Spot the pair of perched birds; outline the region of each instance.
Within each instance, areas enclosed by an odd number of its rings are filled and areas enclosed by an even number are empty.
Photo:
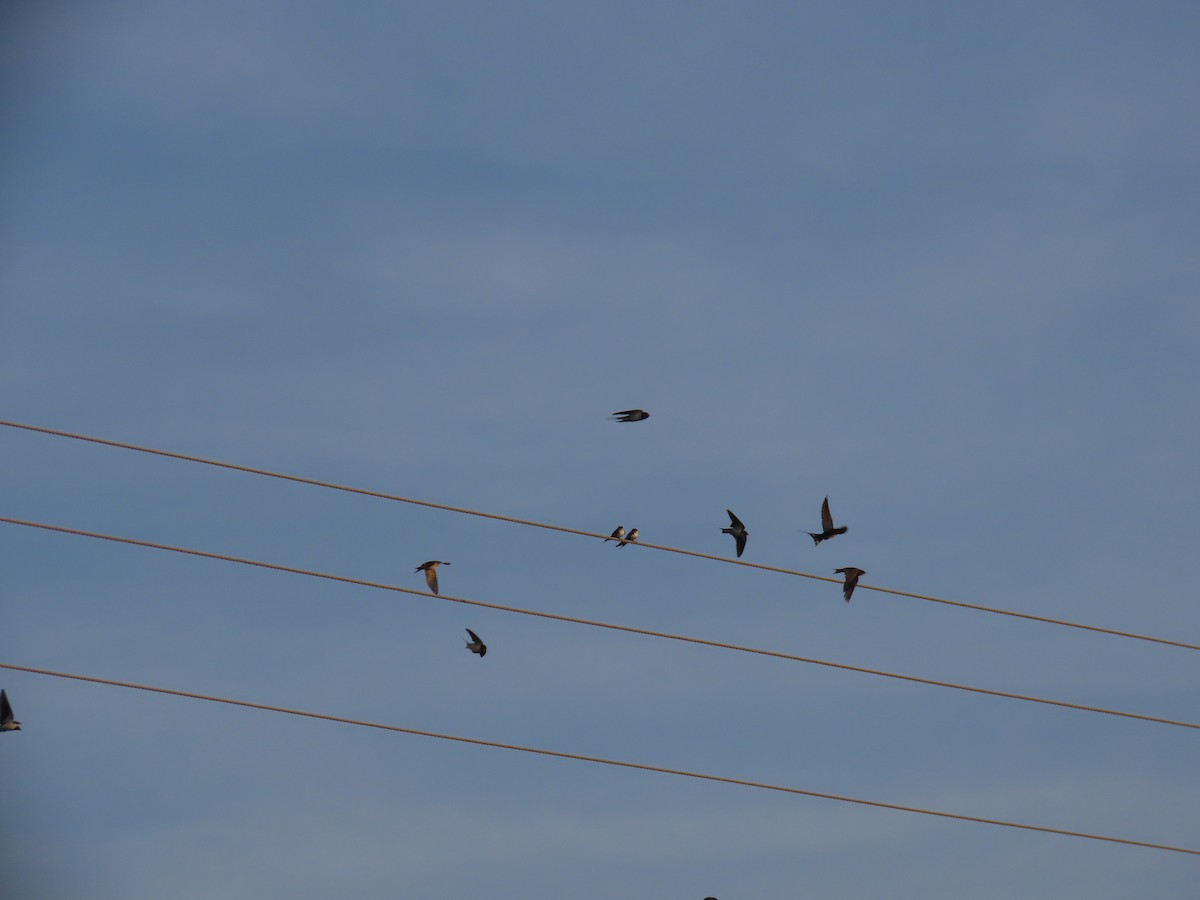
[[[618,525],[608,538],[604,538],[605,542],[609,540],[615,540],[619,541],[615,546],[622,547],[628,543],[637,541],[640,535],[639,529],[634,528],[627,534],[623,525]]]
[[[427,584],[429,588],[435,595],[439,593],[437,570],[440,566],[452,564],[447,561],[431,560],[415,568],[414,573],[424,571]],[[470,638],[466,643],[466,649],[482,657],[486,655],[487,645],[468,627],[466,630]]]
[[[0,732],[21,730],[21,723],[15,720],[13,712],[5,691],[0,688]]]
[[[821,512],[822,531],[818,533],[806,532],[814,539],[814,546],[818,546],[823,541],[847,532],[848,526],[835,527],[829,506],[828,496],[823,501]],[[722,533],[727,533],[734,537],[736,545],[736,556],[740,558],[746,545],[748,533],[743,523],[731,510],[727,509],[727,513],[730,519],[730,527],[721,529]],[[849,602],[860,577],[867,572],[856,567],[844,567],[833,570],[844,576],[843,593],[845,601]]]

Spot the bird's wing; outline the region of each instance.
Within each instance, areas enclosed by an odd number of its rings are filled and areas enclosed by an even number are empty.
[[[432,567],[425,570],[425,576],[427,584],[433,593],[438,594],[438,581],[436,569]]]
[[[613,415],[622,416],[632,415],[641,412],[641,410],[635,409],[629,409],[631,410],[626,410],[614,412]]]
[[[828,531],[832,530],[834,526],[829,506],[828,498],[826,497],[823,502],[821,512],[821,517],[823,530]]]
[[[0,689],[0,721],[7,722],[13,720],[13,713],[6,694],[7,693]]]
[[[730,519],[732,526],[740,530],[744,530],[744,526],[740,519],[730,510],[727,509],[727,513]]]
[[[473,642],[482,644],[479,638],[471,629],[467,628],[466,631],[470,636]]]
[[[736,545],[736,554],[740,559],[747,541],[747,536],[744,530],[735,535]]]

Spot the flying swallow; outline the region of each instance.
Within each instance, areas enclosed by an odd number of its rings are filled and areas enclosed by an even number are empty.
[[[0,731],[11,731],[20,730],[21,726],[21,722],[14,720],[14,715],[5,691],[0,688]]]
[[[612,414],[618,422],[636,422],[644,420],[650,417],[650,413],[641,409],[622,410]]]
[[[424,562],[413,571],[415,572],[425,571],[425,577],[428,587],[434,594],[438,594],[438,580],[436,570],[440,565],[450,565],[450,562],[437,561],[436,560]]]
[[[609,538],[603,539],[606,541],[616,539],[614,540],[619,540],[625,536],[625,530],[623,525],[618,525],[611,534]]]
[[[843,591],[844,600],[849,603],[860,576],[867,574],[865,570],[862,570],[856,567],[835,568],[835,573],[839,573],[844,575]]]
[[[814,541],[814,545],[818,545],[822,541],[844,533],[849,530],[847,526],[843,526],[835,528],[833,522],[829,507],[828,497],[826,497],[822,503],[821,518],[823,531],[820,533],[814,533],[808,532]]]
[[[485,656],[487,651],[487,646],[470,628],[465,629],[472,640],[466,643],[466,649],[480,656],[481,658]]]
[[[615,546],[620,547],[624,546],[629,542],[637,541],[639,536],[639,529],[634,528]]]
[[[740,558],[746,545],[748,534],[743,524],[732,511],[727,509],[727,513],[730,519],[731,527],[721,529],[722,533],[730,534],[735,538],[736,544],[736,555]]]

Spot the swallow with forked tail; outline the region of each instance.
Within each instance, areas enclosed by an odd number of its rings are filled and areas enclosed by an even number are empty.
[[[438,580],[436,571],[439,566],[444,565],[450,565],[450,562],[444,562],[435,560],[426,562],[415,568],[414,572],[424,571],[427,584],[429,588],[434,594],[438,594]]]
[[[482,657],[486,655],[487,650],[487,646],[470,628],[465,629],[472,640],[466,643],[466,649]]]
[[[835,568],[835,573],[844,574],[843,592],[844,600],[849,603],[860,576],[867,574],[866,571],[856,567]]]
[[[823,502],[821,512],[821,520],[823,532],[819,533],[806,532],[813,538],[815,546],[824,540],[830,539],[834,536],[846,533],[849,530],[847,526],[834,527],[833,520],[830,511],[828,497],[826,497]]]
[[[612,414],[616,419],[617,422],[635,422],[642,421],[650,417],[650,413],[640,409],[629,409],[631,410],[617,411]]]
[[[721,529],[722,533],[729,534],[735,538],[736,546],[736,556],[740,559],[747,541],[748,533],[743,524],[733,512],[727,509],[731,527]]]

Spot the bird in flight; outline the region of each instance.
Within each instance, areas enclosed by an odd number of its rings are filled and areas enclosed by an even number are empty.
[[[434,594],[438,594],[438,580],[436,571],[439,566],[444,565],[450,565],[450,562],[444,562],[435,560],[426,562],[415,568],[414,572],[424,571],[427,584],[429,588]]]
[[[743,524],[732,511],[727,509],[731,527],[721,529],[722,533],[729,534],[735,538],[736,544],[736,556],[740,558],[746,545],[748,534]]]
[[[844,600],[849,603],[860,576],[867,574],[866,571],[856,567],[835,568],[835,573],[839,573],[844,575],[843,591]]]
[[[20,722],[15,720],[13,712],[5,691],[0,688],[0,731],[11,731],[20,730],[21,726]]]
[[[482,657],[486,655],[487,650],[487,646],[470,628],[465,629],[472,640],[466,643],[466,649]]]
[[[640,534],[638,528],[634,528],[615,546],[620,547],[624,546],[629,542],[633,542],[637,541]]]
[[[612,414],[618,422],[635,422],[642,421],[650,417],[650,413],[640,409],[630,409],[632,410],[617,411]]]
[[[625,536],[625,530],[623,525],[618,525],[613,531],[609,537],[604,539],[606,541],[616,539],[614,540],[619,540]]]
[[[843,526],[835,528],[833,522],[829,507],[828,497],[826,497],[823,502],[821,511],[822,533],[814,533],[808,532],[814,541],[814,545],[818,545],[822,541],[847,532],[849,527]]]

